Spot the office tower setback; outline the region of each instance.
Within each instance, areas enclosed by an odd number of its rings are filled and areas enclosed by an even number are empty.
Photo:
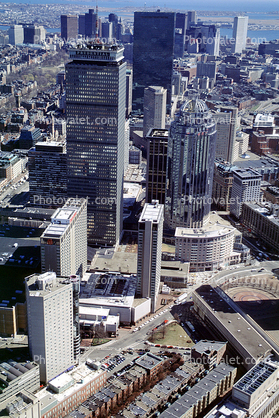
[[[133,58],[133,70],[134,74],[133,81],[134,88],[133,93],[133,109],[143,111],[144,88],[151,86],[161,86],[167,90],[167,102],[170,106],[171,98],[171,89],[174,48],[175,20],[175,13],[158,12],[135,12],[134,17],[134,35]]]
[[[143,135],[145,138],[150,129],[155,128],[161,129],[165,129],[166,108],[167,94],[167,90],[162,87],[158,86],[150,86],[144,89],[144,110],[143,131]]]
[[[145,204],[139,221],[138,238],[138,246],[137,283],[137,295],[144,298],[151,298],[151,309],[154,313],[156,309],[156,302],[159,290],[161,267],[161,254],[162,244],[163,222],[163,215],[164,205],[160,205],[157,200],[150,203]]]
[[[233,171],[233,181],[231,197],[231,201],[230,210],[233,215],[237,218],[241,217],[242,207],[243,203],[254,202],[260,202],[261,198],[261,189],[260,191],[261,183],[261,174],[249,168],[245,169],[238,168]]]
[[[73,333],[73,287],[69,280],[61,279],[57,278],[55,272],[48,272],[41,275],[35,274],[25,278],[27,308],[28,330],[28,341],[30,353],[34,361],[38,363],[40,367],[40,380],[45,383],[69,368],[74,364]]]
[[[246,45],[248,26],[248,16],[236,16],[235,18],[234,16],[233,34],[233,38],[234,42],[232,45],[232,52],[235,53],[241,53],[245,49]]]
[[[68,197],[88,198],[88,242],[93,245],[115,245],[119,240],[122,229],[122,217],[124,158],[125,114],[126,84],[126,66],[123,55],[124,48],[120,46],[114,46],[102,44],[89,44],[69,50],[72,61],[66,64],[66,98],[68,124],[67,129],[67,143]]]
[[[238,125],[238,109],[233,107],[220,107],[219,111],[218,111],[213,115],[216,125],[216,151],[215,158],[220,158],[232,164],[238,157],[238,149],[236,141],[236,132]]]
[[[53,271],[60,276],[68,276],[77,274],[83,277],[87,267],[87,204],[86,199],[68,199],[63,208],[57,209],[51,218],[51,223],[44,232],[41,237],[41,264],[42,272]]]
[[[168,129],[151,129],[146,137],[147,141],[147,172],[146,195],[146,202],[150,203],[154,200],[158,200],[160,204],[165,204],[166,176],[167,157],[168,149]]]
[[[23,26],[21,25],[11,25],[9,29],[9,42],[11,45],[15,45],[22,44],[24,41],[24,33]]]
[[[61,206],[65,203],[67,195],[67,166],[66,143],[65,141],[61,142],[50,141],[48,142],[37,142],[35,146],[29,150],[28,155],[29,179],[29,187],[30,203],[33,205],[43,207],[51,207],[55,208]]]
[[[208,220],[210,211],[213,179],[216,136],[215,124],[207,107],[203,101],[198,99],[192,99],[185,102],[180,109],[179,113],[171,125],[169,139],[168,150],[167,173],[167,185],[165,207],[166,230],[173,234],[176,227],[180,226],[190,228],[202,227]]]
[[[61,38],[67,41],[69,39],[76,39],[78,32],[78,16],[76,15],[61,15]]]

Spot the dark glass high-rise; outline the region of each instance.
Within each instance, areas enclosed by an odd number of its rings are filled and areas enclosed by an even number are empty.
[[[208,221],[211,203],[216,139],[216,133],[215,124],[207,107],[203,101],[198,99],[192,99],[186,101],[180,109],[179,113],[171,125],[168,146],[167,175],[165,210],[165,228],[167,233],[173,234],[176,227],[196,228],[201,227]]]
[[[73,60],[66,65],[66,93],[67,127],[67,157],[68,197],[88,197],[88,242],[92,245],[110,246],[116,244],[119,240],[122,230],[124,155],[125,109],[126,87],[126,66],[123,55],[124,48],[120,46],[90,43],[70,50],[70,56]]]
[[[174,52],[175,18],[175,13],[169,12],[134,12],[134,35],[133,58],[133,110],[143,110],[144,87],[152,86],[162,86],[168,90],[168,96],[167,103],[170,104],[171,98],[171,92],[172,72]]]

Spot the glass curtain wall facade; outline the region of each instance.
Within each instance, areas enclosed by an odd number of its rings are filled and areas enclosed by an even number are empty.
[[[118,243],[122,229],[124,156],[125,105],[126,87],[126,66],[123,55],[124,47],[104,45],[89,46],[70,50],[70,57],[74,60],[66,65],[67,129],[67,151],[68,197],[88,198],[88,244],[93,245],[110,246]]]
[[[207,107],[202,100],[194,99],[185,102],[182,106],[179,113],[171,126],[168,144],[167,177],[165,210],[166,232],[174,233],[176,227],[196,228],[201,227],[208,221],[211,203],[213,179],[216,136],[215,124],[211,117]]]
[[[161,86],[167,89],[167,103],[170,104],[171,100],[171,94],[172,72],[174,52],[175,20],[175,13],[158,12],[134,12],[134,34],[133,57],[133,110],[139,109],[143,111],[144,88],[151,86]]]

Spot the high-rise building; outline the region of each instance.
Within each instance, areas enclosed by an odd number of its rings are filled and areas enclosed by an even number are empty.
[[[60,276],[68,276],[77,274],[83,277],[87,267],[87,204],[86,199],[68,199],[63,208],[57,209],[51,218],[51,223],[44,232],[41,237],[41,264],[42,272],[53,271]]]
[[[144,298],[151,298],[151,309],[154,313],[156,309],[156,302],[159,291],[160,278],[161,272],[161,257],[162,245],[163,223],[163,217],[164,205],[160,205],[157,200],[152,202],[145,204],[139,221],[138,238],[138,243],[137,286],[137,295]]]
[[[78,34],[85,36],[85,14],[83,14],[78,16]]]
[[[111,41],[113,37],[113,26],[112,22],[109,22],[107,21],[102,23],[102,37],[106,38],[109,42],[110,39]]]
[[[236,16],[235,18],[234,16],[233,35],[232,52],[235,53],[241,53],[245,49],[246,45],[248,26],[248,16]]]
[[[197,12],[195,11],[188,11],[187,18],[187,29],[188,29],[192,26],[190,25],[195,25],[197,22]]]
[[[167,157],[168,151],[168,129],[151,129],[147,135],[147,171],[146,194],[146,202],[150,203],[154,200],[158,200],[160,204],[165,204],[166,176]]]
[[[26,126],[22,128],[18,142],[18,147],[21,149],[25,149],[29,150],[30,148],[35,146],[35,144],[41,140],[41,129],[39,128],[35,128],[35,126]]]
[[[171,90],[174,50],[175,20],[175,13],[160,12],[159,10],[156,12],[135,12],[134,17],[134,35],[133,58],[133,73],[134,71],[133,83],[134,87],[133,92],[133,108],[143,111],[144,88],[151,86],[161,86],[167,90],[167,102],[170,106],[171,98]]]
[[[123,55],[124,48],[120,46],[114,46],[102,44],[79,46],[70,50],[70,57],[72,61],[66,64],[66,98],[68,126],[67,131],[68,197],[88,198],[88,240],[91,245],[115,245],[119,241],[122,229],[124,155],[126,79],[126,66]]]
[[[222,107],[213,115],[216,125],[216,153],[215,158],[220,158],[232,164],[238,157],[238,150],[236,138],[236,133],[238,125],[238,109],[233,107]]]
[[[131,69],[127,69],[126,74],[126,118],[128,118],[128,117],[132,111],[132,93],[133,77],[133,73]]]
[[[220,29],[215,25],[209,25],[193,24],[186,30],[187,36],[187,48],[188,52],[193,51],[193,47],[199,53],[206,53],[210,55],[219,56],[220,40]]]
[[[40,380],[45,383],[75,364],[74,355],[73,330],[73,288],[72,283],[68,280],[57,278],[55,272],[48,272],[41,275],[35,274],[25,279],[27,308],[28,332],[28,341],[30,353],[34,361],[38,363],[40,367]]]
[[[22,44],[24,40],[24,33],[23,26],[21,25],[11,25],[9,29],[9,43],[12,45]]]
[[[197,78],[206,76],[210,78],[210,79],[214,79],[214,83],[216,79],[217,63],[213,61],[214,62],[197,62]]]
[[[167,94],[167,90],[160,86],[150,86],[144,89],[144,108],[143,131],[143,135],[145,138],[150,129],[155,128],[161,129],[165,129],[166,109]]]
[[[27,44],[39,44],[45,40],[46,31],[44,27],[31,24],[25,24],[27,25],[23,25],[24,29],[24,43]]]
[[[208,220],[210,211],[213,179],[216,136],[215,124],[207,107],[203,101],[198,99],[192,99],[185,102],[180,109],[179,113],[171,125],[169,138],[168,151],[165,211],[166,230],[173,235],[175,228],[179,226],[189,228],[202,227]]]
[[[187,25],[187,14],[183,13],[176,13],[175,35],[175,37],[174,54],[176,58],[180,58],[183,57],[185,49],[185,40]]]
[[[89,9],[89,13],[85,13],[85,37],[91,38],[95,38],[96,32],[96,28],[97,16],[94,12],[94,9]]]
[[[67,40],[72,38],[76,39],[78,32],[78,16],[76,15],[61,15],[61,38]]]
[[[243,203],[252,202],[260,202],[261,198],[261,189],[260,191],[261,184],[261,174],[254,170],[249,168],[245,169],[238,168],[233,171],[233,183],[232,188],[230,210],[233,215],[237,218],[241,217],[242,207]]]
[[[64,205],[67,195],[67,166],[66,143],[65,141],[60,142],[51,141],[47,142],[37,142],[35,146],[29,150],[28,155],[29,181],[29,194],[31,204],[42,207],[58,207]]]

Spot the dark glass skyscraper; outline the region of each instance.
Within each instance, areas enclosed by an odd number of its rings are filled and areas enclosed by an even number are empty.
[[[162,86],[168,90],[168,96],[167,103],[170,103],[171,97],[171,92],[172,72],[174,52],[175,18],[175,13],[158,12],[134,12],[134,35],[133,58],[133,78],[134,82],[133,93],[133,108],[143,110],[144,87],[152,86]]]
[[[118,242],[122,228],[122,206],[124,159],[125,102],[126,92],[126,66],[123,55],[124,47],[99,44],[88,44],[70,50],[70,56],[73,60],[66,65],[67,145],[68,197],[88,197],[88,242],[92,245],[113,245]]]
[[[213,180],[216,134],[215,124],[211,117],[207,107],[202,100],[194,99],[185,102],[182,106],[175,120],[171,125],[168,146],[167,177],[167,183],[165,209],[165,217],[167,230],[172,233],[176,227],[181,227],[194,228],[201,227],[207,222],[210,210]]]

